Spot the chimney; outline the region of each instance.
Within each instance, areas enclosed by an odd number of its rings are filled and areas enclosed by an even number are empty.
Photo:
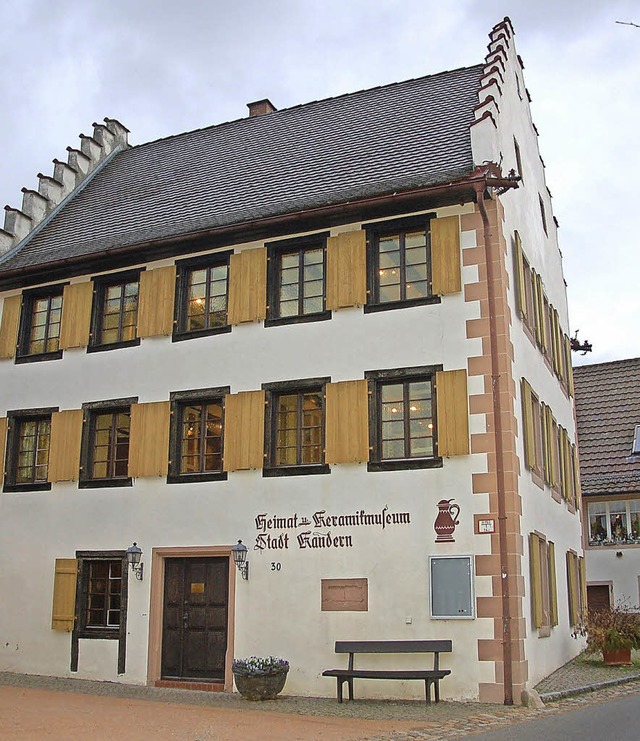
[[[278,109],[267,99],[263,99],[261,100],[246,104],[249,109],[249,117],[257,116],[274,112]]]

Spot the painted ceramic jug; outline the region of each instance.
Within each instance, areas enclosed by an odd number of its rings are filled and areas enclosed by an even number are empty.
[[[436,542],[455,542],[453,536],[456,526],[459,522],[458,517],[461,508],[456,504],[452,504],[453,499],[443,500],[438,501],[438,508],[439,512],[434,524],[434,528],[437,535]]]

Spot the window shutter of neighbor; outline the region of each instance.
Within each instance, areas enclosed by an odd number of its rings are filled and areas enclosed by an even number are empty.
[[[70,284],[64,287],[60,336],[60,349],[66,349],[87,346],[89,342],[94,285],[92,281]]]
[[[266,318],[266,294],[267,252],[265,247],[261,248],[247,249],[239,253],[233,254],[230,259],[229,278],[229,324],[236,325],[244,322],[261,321]]]
[[[63,481],[74,481],[78,479],[79,472],[83,416],[83,410],[66,410],[52,413],[48,476],[48,481],[52,483]]]
[[[52,616],[52,629],[57,630],[71,632],[74,626],[75,614],[77,567],[77,559],[56,559],[55,564]]]
[[[0,486],[2,485],[4,472],[5,456],[6,441],[7,431],[7,418],[2,417],[4,418],[0,418]]]
[[[523,377],[521,385],[524,442],[525,464],[528,469],[536,469],[535,435],[533,417],[533,408],[532,389],[528,382]]]
[[[253,469],[262,469],[264,462],[264,425],[265,391],[248,391],[235,394],[230,394],[225,397],[224,436],[224,452],[223,467],[225,471],[229,471]]]
[[[522,318],[527,318],[527,313],[526,296],[525,289],[524,276],[523,255],[521,241],[518,231],[514,232],[514,255],[515,273],[517,288],[517,306]]]
[[[360,306],[366,304],[366,234],[364,230],[343,233],[329,238],[327,242],[327,270],[326,293],[326,310],[332,310],[354,306]]]
[[[532,621],[534,628],[540,628],[543,623],[542,579],[541,569],[540,546],[540,538],[534,533],[530,533],[529,542],[530,566],[531,598]]]
[[[369,461],[368,398],[368,385],[366,379],[326,384],[326,428],[325,457],[326,463],[360,463]]]
[[[557,585],[555,558],[555,548],[554,543],[550,542],[548,544],[548,558],[550,603],[551,619],[551,625],[554,626],[558,625],[558,608]]]
[[[437,447],[439,456],[446,456],[467,455],[469,451],[469,433],[467,383],[466,370],[441,371],[436,374],[437,420]]]
[[[140,290],[137,333],[138,337],[165,336],[171,335],[173,330],[174,305],[176,274],[176,269],[175,265],[143,271],[140,276]]]
[[[457,293],[462,290],[461,277],[460,228],[458,215],[433,219],[430,222],[431,259],[432,263],[432,294],[439,295]]]
[[[2,316],[0,323],[0,359],[8,359],[15,357],[17,343],[19,322],[22,300],[22,296],[18,295],[5,298],[3,302]]]
[[[170,414],[170,401],[134,404],[131,407],[131,420],[128,476],[133,477],[143,477],[166,476],[168,471],[168,457]]]

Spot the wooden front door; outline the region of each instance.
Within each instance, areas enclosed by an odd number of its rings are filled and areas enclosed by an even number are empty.
[[[229,558],[170,558],[165,560],[162,654],[161,677],[169,679],[195,679],[203,681],[224,681],[227,643]]]

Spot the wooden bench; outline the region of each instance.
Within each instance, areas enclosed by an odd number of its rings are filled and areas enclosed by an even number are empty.
[[[326,669],[321,676],[337,677],[337,700],[343,702],[343,683],[347,683],[349,691],[349,699],[353,700],[353,679],[384,679],[407,680],[413,679],[425,681],[426,702],[431,703],[431,686],[434,687],[435,703],[440,699],[439,680],[450,674],[450,670],[439,669],[439,654],[452,652],[452,640],[393,640],[391,641],[335,641],[335,653],[349,653],[348,669]],[[433,669],[379,670],[354,669],[354,654],[400,654],[403,653],[434,653]]]

